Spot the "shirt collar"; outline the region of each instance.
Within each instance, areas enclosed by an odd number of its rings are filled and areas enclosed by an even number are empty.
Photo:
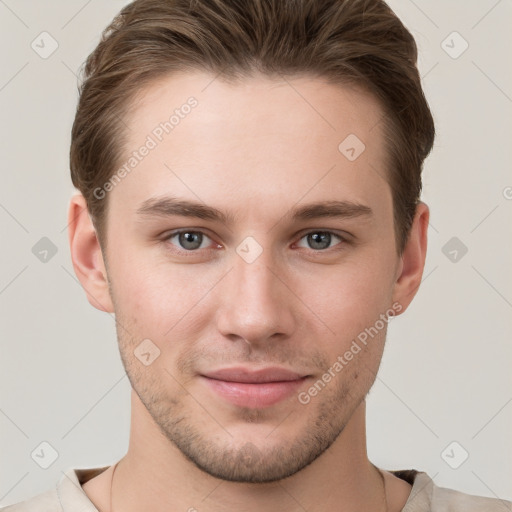
[[[62,508],[64,512],[98,512],[83,489],[82,484],[98,475],[111,466],[104,466],[93,468],[70,468],[63,474],[57,485],[57,492]],[[427,473],[418,471],[413,469],[401,470],[391,471],[389,472],[413,485],[412,486],[411,492],[402,512],[414,512],[426,510],[430,510],[430,506],[433,489],[433,482]]]
[[[72,468],[68,469],[61,477],[57,485],[57,492],[62,508],[64,512],[98,512],[96,508],[82,488],[82,484],[101,473],[111,466],[105,466],[97,468],[80,468],[76,469]]]

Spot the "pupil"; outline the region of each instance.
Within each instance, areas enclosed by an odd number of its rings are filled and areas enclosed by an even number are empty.
[[[182,244],[185,248],[189,249],[193,249],[199,247],[200,243],[197,246],[197,240],[193,241],[195,240],[193,239],[199,235],[198,233],[184,232],[186,233],[181,233],[182,240]],[[191,247],[187,244],[192,244],[192,247]]]
[[[321,232],[323,233],[314,233],[313,235],[309,235],[312,237],[313,241],[313,245],[318,244],[322,244],[322,238],[324,243],[327,242],[327,248],[329,245],[330,239],[330,235],[329,233],[325,233]]]

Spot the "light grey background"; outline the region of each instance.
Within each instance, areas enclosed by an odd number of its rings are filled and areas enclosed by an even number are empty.
[[[386,469],[414,468],[429,472],[437,484],[475,494],[512,499],[512,342],[512,175],[511,171],[512,77],[510,65],[512,6],[511,0],[394,0],[389,3],[416,38],[420,52],[419,67],[438,130],[435,147],[425,166],[423,199],[431,208],[428,255],[422,286],[408,311],[392,321],[379,377],[368,399],[368,452],[373,462]],[[0,103],[2,111],[0,213],[2,240],[0,286],[1,329],[0,404],[0,506],[13,503],[53,487],[66,468],[109,465],[126,453],[129,433],[129,384],[118,353],[113,317],[91,307],[73,272],[69,253],[66,224],[68,202],[72,192],[68,163],[70,132],[77,100],[76,71],[98,42],[101,31],[126,2],[119,0],[54,0],[50,1],[0,0],[0,31],[2,58],[0,73]],[[56,51],[44,60],[30,46],[45,30],[59,43]],[[42,469],[30,455],[47,441],[59,454],[49,469]],[[58,252],[43,263],[31,250],[42,237],[50,238]],[[469,249],[453,263],[442,248],[455,236]],[[470,46],[461,56],[453,58],[463,47],[456,30]],[[449,467],[460,461],[465,449],[470,457],[456,469]]]

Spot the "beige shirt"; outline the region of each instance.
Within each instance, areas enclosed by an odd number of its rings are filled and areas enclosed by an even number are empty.
[[[426,473],[415,470],[389,471],[412,485],[411,493],[404,507],[401,512],[512,512],[512,502],[498,499],[475,496],[446,488],[438,487]],[[54,488],[22,502],[1,508],[1,512],[98,512],[82,488],[82,484],[93,478],[108,468],[109,466],[96,468],[68,469]]]

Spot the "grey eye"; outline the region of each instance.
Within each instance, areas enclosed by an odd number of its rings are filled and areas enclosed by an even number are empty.
[[[315,250],[324,250],[330,248],[332,242],[334,237],[342,241],[344,240],[340,236],[328,231],[313,231],[303,236],[301,240],[306,238],[309,247]]]
[[[168,241],[179,247],[177,248],[189,251],[193,251],[200,248],[205,239],[209,239],[204,234],[198,231],[189,231],[185,230],[185,231],[176,232],[168,237]],[[171,241],[177,237],[178,243],[176,244]]]

